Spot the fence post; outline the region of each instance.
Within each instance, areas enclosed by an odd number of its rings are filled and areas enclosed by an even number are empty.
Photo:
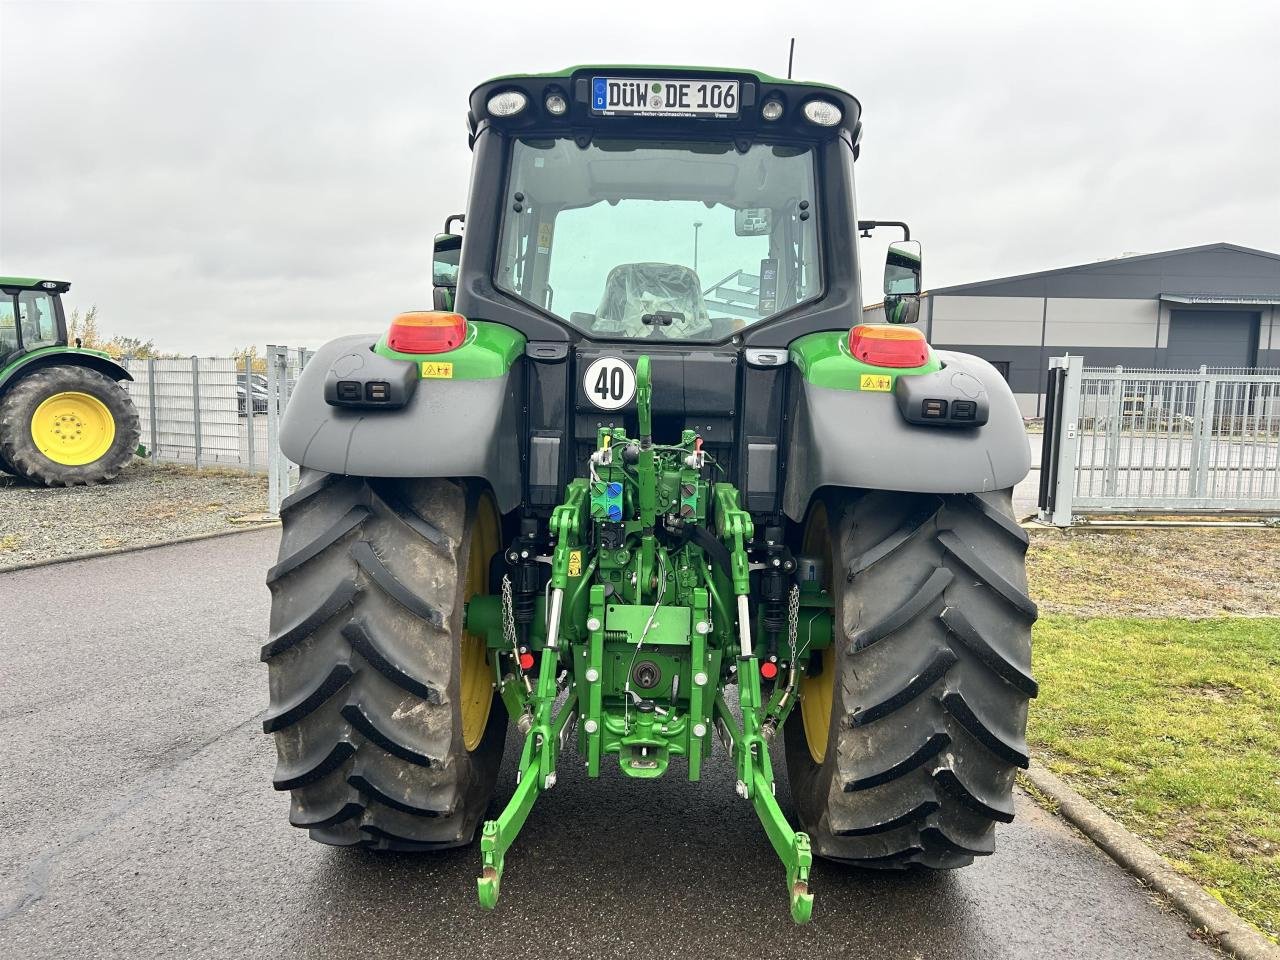
[[[255,440],[256,428],[254,410],[254,396],[252,376],[252,358],[250,354],[246,353],[244,361],[243,387],[246,407],[247,447],[247,460],[249,473],[255,472],[256,464]]]
[[[284,367],[284,390],[280,410],[282,417],[291,400],[293,387],[301,373],[302,365],[303,348],[286,348]],[[288,496],[294,488],[294,466],[281,451],[279,457],[281,476],[282,497]]]
[[[1219,379],[1207,374],[1207,366],[1201,365],[1202,383],[1202,400],[1197,418],[1199,422],[1199,432],[1196,456],[1199,468],[1194,496],[1207,499],[1212,472],[1211,465],[1213,440],[1215,433]]]
[[[1202,480],[1207,465],[1206,460],[1209,439],[1206,427],[1206,397],[1209,390],[1209,381],[1206,365],[1201,365],[1195,381],[1196,385],[1194,404],[1192,408],[1192,430],[1187,495],[1191,497],[1201,496]]]
[[[153,464],[158,463],[158,417],[156,391],[156,360],[152,358],[147,360],[149,403],[150,447],[150,459]]]
[[[1108,400],[1106,432],[1106,445],[1104,453],[1103,484],[1103,496],[1115,496],[1117,487],[1124,414],[1124,391],[1123,366],[1117,365],[1114,370],[1117,378],[1112,382]]]
[[[1061,369],[1056,358],[1050,358],[1044,394],[1044,414],[1037,502],[1037,520],[1047,524],[1052,511],[1052,494],[1056,488],[1053,483],[1056,471],[1057,455],[1057,445],[1060,438],[1060,419]]]
[[[191,356],[192,374],[193,421],[194,443],[194,465],[198,471],[202,465],[202,431],[199,382],[199,361],[197,356]]]
[[[1069,356],[1064,358],[1066,379],[1062,397],[1062,411],[1060,420],[1062,433],[1058,443],[1057,484],[1051,521],[1056,527],[1071,527],[1073,515],[1072,509],[1077,470],[1078,426],[1083,368],[1083,356]]]
[[[268,469],[268,513],[273,516],[278,515],[283,497],[281,475],[283,456],[279,448],[279,425],[284,396],[287,389],[287,370],[285,370],[286,348],[275,345],[267,345],[268,374],[268,447],[267,451]]]

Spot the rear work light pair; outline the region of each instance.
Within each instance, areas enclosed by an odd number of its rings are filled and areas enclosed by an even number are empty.
[[[915,368],[925,365],[929,360],[928,346],[923,334],[918,330],[896,326],[858,324],[850,330],[848,341],[849,353],[859,361],[876,366],[894,368]]]
[[[467,332],[467,320],[458,313],[439,311],[413,311],[400,314],[392,322],[387,335],[387,345],[390,349],[400,353],[417,355],[441,353],[453,350],[465,343]]]
[[[490,97],[486,104],[489,114],[500,119],[518,115],[528,106],[529,98],[521,91],[512,89],[497,93]],[[545,111],[554,116],[561,116],[566,113],[568,106],[567,98],[560,90],[553,88],[548,91],[544,101]]]

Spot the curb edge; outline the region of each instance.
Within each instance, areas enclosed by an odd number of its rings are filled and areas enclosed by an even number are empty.
[[[60,564],[113,556],[158,548],[202,541],[279,527],[281,522],[277,521],[251,524],[228,530],[221,530],[156,542],[130,545],[6,566],[0,566],[0,575]]]
[[[1154,850],[1138,837],[1036,761],[1023,773],[1035,787],[1059,805],[1060,813],[1117,863],[1167,897],[1180,912],[1215,938],[1223,949],[1241,960],[1280,960],[1280,950],[1252,926],[1209,894],[1196,882],[1179,874]]]

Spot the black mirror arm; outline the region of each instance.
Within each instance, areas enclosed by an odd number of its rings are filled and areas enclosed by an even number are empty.
[[[445,221],[443,233],[448,234],[452,234],[451,226],[456,221],[465,224],[465,214],[454,214],[448,216]]]
[[[908,241],[911,239],[909,226],[906,222],[900,221],[892,221],[858,220],[857,227],[863,237],[869,237],[872,230],[878,227],[885,226],[896,227],[901,228],[904,234],[903,239]]]

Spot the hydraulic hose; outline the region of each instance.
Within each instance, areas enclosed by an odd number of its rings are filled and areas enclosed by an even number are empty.
[[[689,539],[702,549],[707,555],[724,573],[731,581],[733,576],[731,553],[721,540],[717,538],[705,528],[698,525],[690,524],[686,528],[689,532]]]

